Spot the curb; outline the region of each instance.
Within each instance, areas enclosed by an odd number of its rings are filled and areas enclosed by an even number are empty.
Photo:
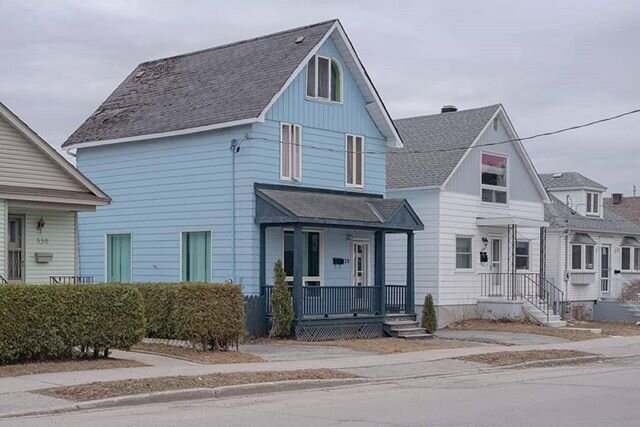
[[[356,385],[372,382],[369,378],[353,378],[347,379],[302,380],[271,382],[225,386],[214,388],[201,388],[165,391],[110,398],[77,403],[40,410],[8,413],[0,414],[0,419],[47,415],[65,413],[83,410],[102,409],[160,403],[167,403],[188,400],[215,399],[262,394],[274,392],[283,392],[307,390]]]

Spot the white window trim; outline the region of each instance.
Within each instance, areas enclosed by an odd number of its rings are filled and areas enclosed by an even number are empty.
[[[633,247],[629,246],[621,246],[620,249],[620,271],[626,273],[639,273],[640,269],[635,269],[634,261],[635,251],[640,251],[640,248]],[[624,269],[623,266],[622,259],[623,249],[629,249],[630,251],[630,269]]]
[[[365,167],[366,163],[365,156],[365,137],[361,135],[351,134],[345,134],[345,186],[352,188],[364,188],[365,184]],[[357,160],[356,162],[355,150],[352,157],[353,161],[352,168],[353,173],[354,183],[349,183],[348,168],[348,139],[350,136],[354,139],[354,149],[356,145],[356,139],[361,137],[362,143],[362,153],[361,160],[362,158],[361,173],[362,173],[361,180],[361,184],[355,184],[355,179]]]
[[[596,273],[596,261],[597,257],[596,250],[597,245],[590,244],[586,244],[570,243],[570,257],[569,255],[570,270],[571,272],[584,273]],[[573,269],[573,246],[581,246],[581,264],[579,269]],[[594,248],[593,255],[593,269],[586,269],[586,246],[590,246]]]
[[[104,234],[104,283],[108,283],[108,236],[113,235],[130,235],[130,252],[131,274],[131,283],[135,283],[134,278],[133,252],[133,248],[134,240],[132,231],[115,231],[113,232],[109,231]]]
[[[314,63],[315,65],[315,79],[314,96],[310,96],[307,92],[308,82],[308,70],[305,74],[305,98],[316,101],[325,102],[333,104],[343,104],[344,96],[344,77],[342,65],[336,58],[319,54],[313,56],[315,59]],[[328,98],[318,97],[318,58],[321,58],[329,60],[329,77]],[[340,101],[333,101],[331,98],[332,94],[331,75],[331,67],[332,61],[336,63],[338,67],[340,75],[340,86],[341,96]],[[311,59],[311,57],[307,63],[308,68],[308,63]]]
[[[475,271],[474,252],[474,236],[468,235],[455,235],[454,242],[454,265],[456,273],[472,273]],[[471,260],[470,265],[472,266],[469,268],[459,268],[457,265],[457,254],[458,256],[457,247],[457,238],[467,238],[471,240],[471,250],[470,254]]]
[[[600,216],[600,205],[601,197],[600,193],[594,192],[586,192],[585,209],[586,215],[589,216]],[[587,202],[590,195],[591,197],[591,210],[587,209],[589,208],[589,204]],[[596,196],[598,200],[596,204],[594,206],[593,200],[594,202],[594,196]],[[595,206],[595,210],[593,209]]]
[[[213,263],[213,253],[214,237],[214,233],[212,229],[184,229],[179,232],[179,239],[178,243],[179,249],[179,254],[178,283],[183,282],[182,275],[182,264],[183,256],[182,258],[183,236],[185,233],[208,232],[210,233],[210,251],[211,257],[209,260],[210,269],[210,273],[209,282],[213,284],[213,276],[214,272]]]
[[[529,239],[517,239],[516,244],[519,243],[527,243],[528,245],[527,264],[527,268],[525,269],[520,269],[516,267],[516,271],[526,272],[530,272],[531,268],[532,254],[531,255],[532,247],[531,240]],[[515,256],[516,260],[519,257],[525,257],[521,255],[520,256],[516,254]]]
[[[320,229],[309,229],[303,228],[302,232],[315,232],[319,233],[320,248],[319,249],[319,258],[320,276],[303,276],[303,286],[305,286],[307,282],[311,282],[316,281],[320,283],[320,286],[324,286],[324,253],[325,249],[324,236],[324,230]],[[294,232],[294,228],[283,228],[281,234],[281,257],[283,264],[284,269],[284,236],[285,232]],[[294,278],[293,276],[286,276],[285,279],[286,282],[293,282]]]
[[[366,286],[373,286],[371,281],[372,277],[371,275],[372,271],[372,261],[373,263],[372,254],[372,247],[373,245],[371,239],[367,238],[352,238],[350,248],[351,256],[350,254],[351,259],[350,278],[351,278],[350,282],[350,286],[353,286],[353,269],[355,264],[353,257],[353,247],[354,243],[367,243],[369,247],[368,259],[367,278],[367,282],[368,282]]]
[[[302,182],[303,173],[302,169],[303,147],[303,133],[302,126],[297,124],[286,122],[280,122],[280,154],[279,171],[280,179],[282,180],[294,182]],[[283,131],[283,126],[290,126],[291,128],[298,127],[299,129],[300,140],[298,144],[299,144],[299,151],[298,166],[299,176],[296,178],[290,176],[286,176],[282,174],[283,164],[283,154],[285,146],[284,142]],[[291,162],[290,165],[291,168]]]
[[[482,203],[491,206],[510,206],[510,159],[508,154],[499,153],[487,151],[481,151],[479,158],[480,166],[480,198]],[[505,173],[506,185],[505,187],[485,184],[482,183],[482,155],[485,154],[501,157],[506,159],[506,168]],[[492,202],[482,200],[482,189],[501,191],[506,193],[506,203]]]

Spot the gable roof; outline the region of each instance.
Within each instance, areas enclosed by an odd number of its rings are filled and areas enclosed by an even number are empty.
[[[401,141],[389,115],[338,20],[331,20],[315,24],[199,51],[142,63],[126,78],[102,104],[62,145],[67,148],[130,141],[197,132],[262,121],[268,110],[327,39],[331,37],[362,92],[370,115],[381,132],[393,146],[402,146]]]
[[[549,222],[550,227],[575,230],[624,234],[640,235],[640,224],[636,224],[606,209],[603,210],[603,218],[583,216],[574,211],[555,196],[550,196],[552,203],[545,205],[545,221]]]
[[[612,198],[604,198],[604,209],[612,211],[616,214],[636,223],[640,223],[640,197],[636,196],[630,197],[623,196],[622,200],[618,204],[614,204]]]
[[[577,172],[561,172],[559,173],[545,173],[539,175],[546,189],[550,190],[571,189],[595,189],[605,191],[606,187],[592,180]]]
[[[439,186],[444,183],[464,156],[467,148],[471,146],[491,119],[501,106],[497,104],[479,108],[394,120],[404,144],[404,148],[391,150],[387,157],[387,188],[407,188],[416,187]]]
[[[30,200],[37,196],[40,201],[56,201],[56,199],[61,198],[77,204],[102,205],[109,204],[111,200],[108,195],[86,177],[8,108],[0,101],[0,117],[4,118],[19,134],[23,135],[26,141],[35,145],[46,157],[50,161],[71,178],[77,182],[83,191],[58,190],[49,188],[26,187],[5,185],[0,186],[0,195],[5,198],[24,200]]]

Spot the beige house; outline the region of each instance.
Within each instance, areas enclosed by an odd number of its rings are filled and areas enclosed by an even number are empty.
[[[77,281],[77,211],[95,211],[96,207],[109,204],[111,199],[48,144],[5,106],[0,102],[0,249],[0,283],[12,282],[45,283],[52,281]]]

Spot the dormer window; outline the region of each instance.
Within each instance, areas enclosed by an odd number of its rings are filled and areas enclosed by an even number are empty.
[[[307,97],[336,102],[342,102],[342,83],[341,68],[339,64],[335,59],[318,55],[314,55],[308,62],[307,71]]]
[[[503,156],[486,153],[482,153],[481,157],[482,165],[481,173],[482,201],[485,202],[507,204],[507,158]]]
[[[586,213],[589,215],[599,215],[599,193],[587,192],[586,207]]]

